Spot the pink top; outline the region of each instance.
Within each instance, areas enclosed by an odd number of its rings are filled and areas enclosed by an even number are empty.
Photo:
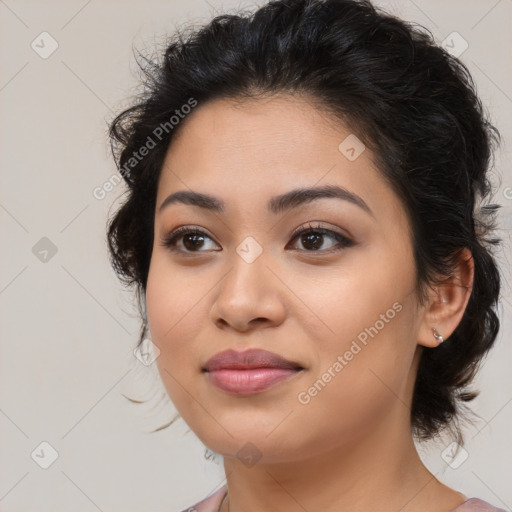
[[[224,497],[227,492],[227,486],[224,485],[212,494],[194,505],[180,512],[217,512]],[[450,512],[507,512],[506,510],[492,506],[492,505],[478,498],[474,497],[468,499]]]

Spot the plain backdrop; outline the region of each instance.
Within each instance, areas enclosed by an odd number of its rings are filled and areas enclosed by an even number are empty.
[[[205,0],[130,1],[96,0],[48,1],[0,0],[0,164],[1,168],[0,221],[2,232],[0,284],[1,326],[0,385],[0,512],[104,511],[119,512],[177,512],[204,497],[225,483],[221,461],[204,459],[204,447],[181,419],[153,434],[148,432],[173,419],[174,411],[152,366],[144,366],[133,355],[139,326],[132,293],[122,288],[109,265],[105,239],[106,220],[124,190],[122,185],[115,186],[100,200],[92,192],[117,176],[107,143],[107,123],[128,104],[139,83],[133,48],[156,55],[163,47],[164,37],[177,26],[202,22],[237,7],[253,8],[264,3]],[[431,444],[419,447],[426,464],[438,478],[469,496],[477,496],[510,510],[512,506],[512,433],[510,239],[512,224],[512,174],[510,166],[510,143],[512,132],[512,0],[424,0],[380,1],[376,3],[405,18],[428,27],[440,43],[456,31],[468,45],[460,57],[470,68],[483,101],[504,139],[496,160],[495,177],[499,187],[494,201],[500,203],[503,248],[499,255],[504,274],[500,337],[475,384],[482,392],[471,408],[483,419],[465,431],[467,458],[459,465],[446,463],[442,455],[447,445]],[[149,400],[135,405],[122,395]]]

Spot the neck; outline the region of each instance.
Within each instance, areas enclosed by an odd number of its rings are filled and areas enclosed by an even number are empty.
[[[226,457],[224,462],[227,478],[228,494],[221,511],[240,512],[264,512],[319,510],[326,512],[379,510],[379,512],[420,512],[432,510],[438,504],[438,510],[450,510],[464,501],[464,497],[440,483],[424,466],[417,452],[408,425],[401,428],[392,420],[390,424],[382,425],[370,435],[349,446],[340,445],[336,448],[307,459],[285,463],[259,463],[248,468],[238,458]]]

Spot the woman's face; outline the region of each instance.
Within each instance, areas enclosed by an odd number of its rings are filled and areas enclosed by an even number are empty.
[[[419,332],[422,328],[422,309],[416,304],[415,271],[409,226],[403,205],[375,168],[370,150],[361,146],[348,127],[328,119],[308,103],[294,96],[276,97],[239,104],[221,99],[195,108],[167,153],[158,188],[153,249],[147,286],[147,311],[151,337],[161,352],[157,363],[164,385],[177,410],[203,443],[219,454],[234,456],[250,441],[264,461],[285,461],[315,455],[352,442],[378,428],[408,427],[410,398],[415,375]],[[259,374],[286,376],[263,389],[247,387],[218,388],[221,372],[204,372],[205,363],[216,354],[229,348],[239,352],[251,348],[268,350],[299,364],[302,371],[264,371]],[[179,191],[207,194],[223,204],[222,210],[176,200],[159,209],[167,197]],[[337,186],[346,195],[338,197],[287,195],[293,190]],[[169,247],[163,243],[179,227],[190,227],[201,234],[180,234]],[[228,381],[238,370],[232,370],[222,373]],[[301,228],[311,231],[294,237]],[[256,376],[249,384],[261,381]]]

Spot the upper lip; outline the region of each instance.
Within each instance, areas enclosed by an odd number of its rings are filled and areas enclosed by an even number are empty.
[[[238,369],[269,368],[286,368],[298,370],[303,369],[297,362],[288,360],[281,356],[275,353],[260,349],[250,349],[243,351],[237,351],[229,349],[216,354],[207,361],[203,367],[203,371],[213,371],[223,369]]]

